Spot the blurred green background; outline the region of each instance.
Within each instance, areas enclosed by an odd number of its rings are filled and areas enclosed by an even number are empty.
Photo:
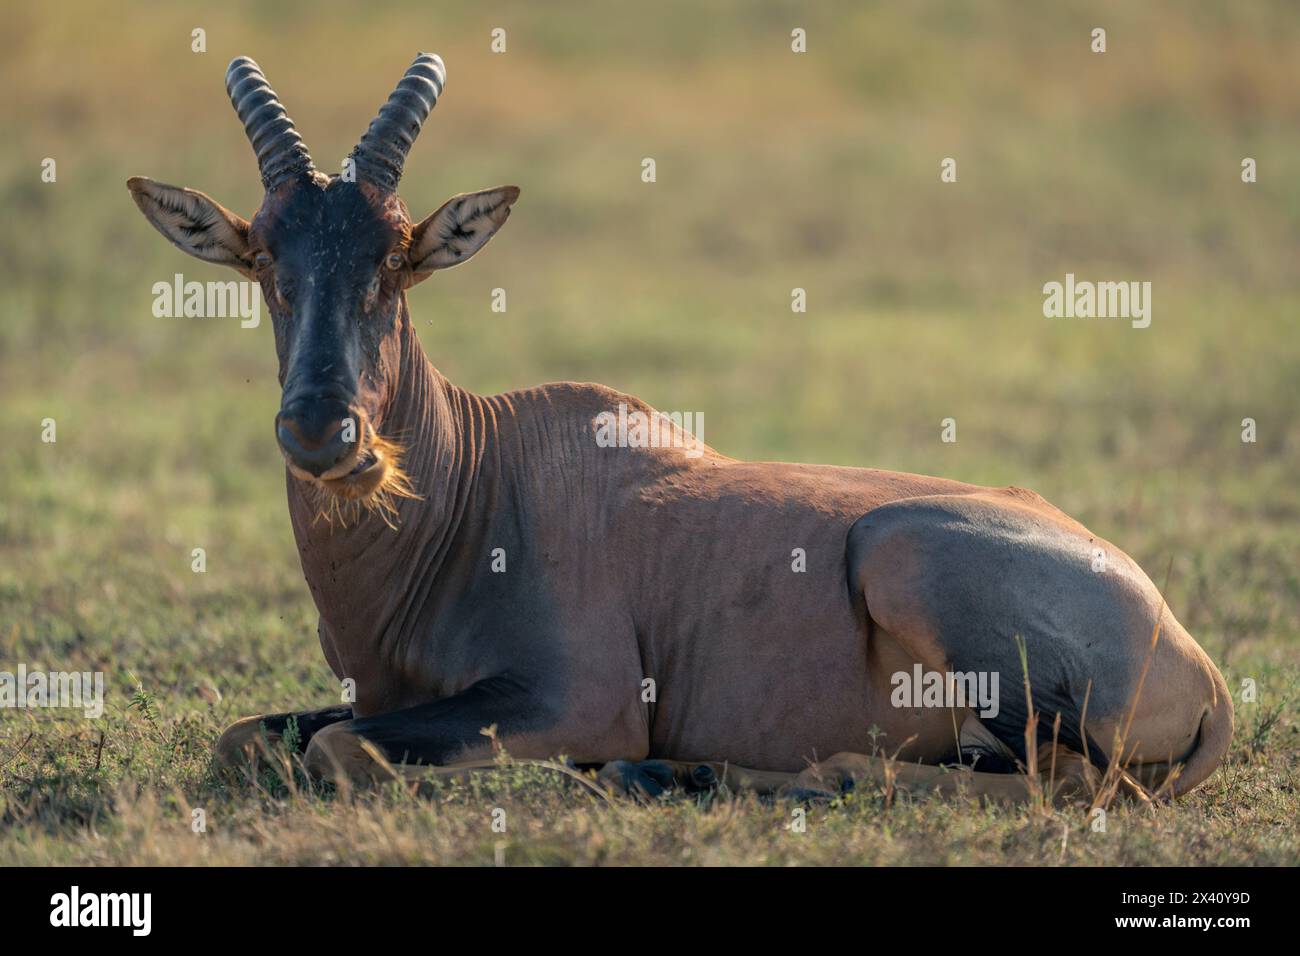
[[[236,320],[155,319],[153,282],[231,277],[173,250],[134,209],[123,180],[137,174],[201,189],[247,217],[261,199],[256,164],[222,87],[227,61],[244,53],[260,62],[323,169],[335,170],[418,50],[438,51],[448,64],[448,88],[410,157],[401,191],[417,217],[455,193],[511,182],[523,190],[508,227],[475,259],[414,289],[410,304],[432,361],[457,384],[485,393],[559,379],[603,381],[666,409],[704,412],[708,442],[729,455],[866,465],[1033,488],[1130,552],[1167,591],[1174,611],[1225,667],[1244,657],[1257,669],[1294,658],[1299,627],[1300,451],[1300,282],[1300,107],[1295,70],[1300,14],[1293,2],[927,3],[583,3],[577,4],[79,3],[6,9],[0,47],[4,147],[0,155],[0,430],[0,659],[110,669],[110,688],[138,683],[158,693],[166,715],[206,706],[190,692],[202,680],[220,687],[230,714],[322,703],[333,695],[292,543],[271,422],[279,401],[269,324],[243,331]],[[1041,286],[1070,272],[1082,279],[1152,281],[1154,314],[1146,331],[1122,321],[1044,319]],[[939,162],[957,158],[958,183],[940,184]],[[1090,53],[1089,31],[1107,28],[1108,53]],[[191,547],[207,549],[208,573],[190,572]],[[942,418],[958,420],[958,443],[939,442]],[[808,313],[791,314],[791,288],[807,289]],[[1241,183],[1240,161],[1258,160],[1259,183]],[[1242,418],[1258,421],[1258,444],[1240,442]],[[808,53],[790,52],[792,28],[807,29]],[[508,313],[490,311],[492,288],[507,289]],[[40,442],[41,419],[57,420],[57,444]],[[489,51],[492,28],[507,30],[507,53]],[[40,181],[42,158],[57,159],[57,183]],[[657,183],[640,181],[642,158],[657,160]],[[206,30],[207,53],[191,53],[192,28]]]

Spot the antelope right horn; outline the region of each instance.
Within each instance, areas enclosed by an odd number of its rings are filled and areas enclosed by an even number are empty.
[[[445,86],[446,72],[442,59],[434,54],[421,53],[416,58],[350,155],[354,161],[357,179],[395,193],[403,171],[405,158]]]
[[[269,192],[290,179],[313,177],[315,169],[307,148],[258,65],[249,57],[236,57],[229,65],[226,75],[226,89],[237,114],[255,151],[264,188]]]

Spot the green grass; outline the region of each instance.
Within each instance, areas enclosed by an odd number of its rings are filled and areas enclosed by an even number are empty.
[[[13,11],[0,44],[0,78],[9,89],[0,172],[0,435],[0,664],[106,671],[109,708],[98,722],[0,710],[0,863],[491,862],[502,839],[507,863],[1295,863],[1300,625],[1300,338],[1297,334],[1300,147],[1292,70],[1300,17],[1289,4],[1113,3],[1034,8],[1012,3],[784,4],[505,6],[407,4],[377,11],[232,2],[217,10],[130,3],[110,19],[94,5]],[[1203,788],[1171,808],[1117,807],[1101,834],[1076,809],[1039,813],[933,799],[892,801],[870,791],[810,812],[807,833],[790,832],[790,807],[744,799],[600,805],[553,777],[520,767],[431,801],[390,792],[359,798],[215,782],[206,759],[222,726],[247,713],[328,705],[335,695],[292,542],[271,422],[279,400],[269,326],[152,317],[150,286],[179,272],[199,281],[227,276],[173,251],[137,214],[123,183],[136,173],[202,189],[247,216],[259,200],[255,164],[221,86],[226,61],[243,52],[260,60],[323,168],[344,156],[418,48],[440,51],[449,65],[449,88],[408,164],[402,193],[416,216],[455,193],[513,181],[524,191],[508,226],[475,261],[419,286],[410,301],[430,357],[456,383],[483,392],[564,379],[604,381],[664,408],[705,412],[710,443],[729,455],[867,465],[1033,488],[1133,555],[1157,581],[1171,566],[1168,602],[1237,688],[1253,678],[1259,702],[1237,704],[1240,726],[1228,764]],[[1043,319],[1041,286],[1064,276],[1153,282],[1153,325]],[[1109,53],[1087,53],[1088,31],[1108,28]],[[809,53],[788,53],[791,27],[808,29]],[[958,183],[939,184],[939,159],[957,157]],[[507,835],[490,830],[492,800],[508,810]],[[1240,183],[1241,157],[1259,160],[1260,182]],[[508,54],[488,52],[493,26],[508,29]],[[957,418],[959,442],[940,443],[940,419]],[[789,312],[794,286],[808,289],[809,313]],[[657,158],[658,183],[639,182],[642,157]],[[189,52],[193,27],[208,30],[208,54]],[[490,312],[492,288],[508,289],[509,312]],[[153,696],[155,720],[130,703],[137,690]],[[1258,421],[1259,443],[1240,442],[1242,418]],[[207,809],[207,833],[190,832],[191,808]],[[40,182],[40,161],[57,158],[58,182]],[[207,550],[207,573],[190,571],[191,548]],[[57,420],[57,444],[40,442],[42,419]]]

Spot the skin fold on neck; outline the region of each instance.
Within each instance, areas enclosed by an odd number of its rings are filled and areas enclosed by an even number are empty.
[[[418,497],[395,499],[396,514],[387,520],[377,513],[358,509],[344,520],[323,518],[313,489],[291,475],[286,476],[290,516],[304,574],[321,617],[321,641],[332,668],[343,677],[343,659],[374,651],[385,638],[400,640],[425,602],[412,598],[430,591],[462,532],[471,494],[478,482],[486,449],[496,439],[496,412],[490,401],[452,384],[430,363],[412,326],[404,294],[398,306],[399,366],[378,430],[404,447],[403,464]]]

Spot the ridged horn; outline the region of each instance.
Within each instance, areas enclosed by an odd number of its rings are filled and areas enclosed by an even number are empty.
[[[315,169],[307,148],[258,65],[249,57],[236,57],[228,66],[225,82],[228,94],[256,155],[264,188],[269,192],[290,179],[312,177]]]
[[[420,53],[406,72],[358,144],[349,155],[353,159],[357,178],[389,192],[395,192],[401,177],[406,156],[444,88],[446,73],[442,60],[436,54]]]

